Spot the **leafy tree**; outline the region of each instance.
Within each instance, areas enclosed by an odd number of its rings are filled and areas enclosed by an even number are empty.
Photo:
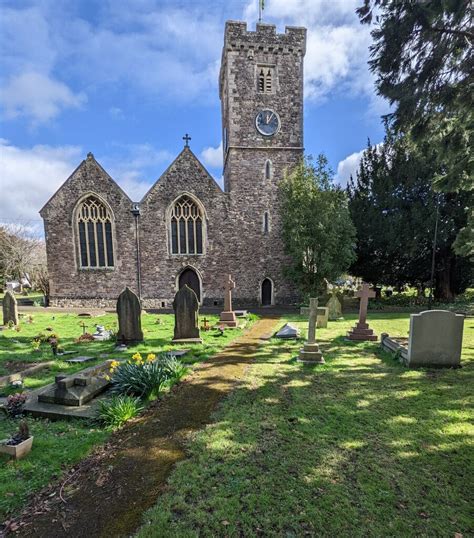
[[[474,57],[472,51],[474,36],[472,25],[472,6],[470,0],[426,0],[422,2],[410,1],[363,0],[363,4],[357,11],[362,23],[369,24],[374,20],[371,68],[377,75],[377,88],[379,93],[388,99],[395,109],[388,117],[390,123],[397,131],[410,134],[415,143],[428,143],[436,150],[433,155],[438,165],[433,180],[436,188],[446,192],[470,191],[474,189],[473,171],[470,150],[472,144],[473,108]],[[474,217],[469,210],[465,231],[458,238],[456,246],[460,254],[474,254]],[[473,208],[471,197],[467,207]]]
[[[401,285],[408,284],[422,289],[430,284],[434,232],[437,219],[438,223],[435,274],[435,298],[450,300],[468,285],[473,274],[468,260],[456,256],[452,247],[456,235],[466,222],[465,205],[468,193],[435,193],[432,188],[432,178],[436,171],[435,150],[427,145],[414,145],[407,137],[391,134],[389,130],[383,144],[377,147],[369,145],[362,157],[356,179],[351,178],[348,188],[350,213],[357,230],[357,259],[352,266],[352,272],[366,280],[379,284]]]
[[[282,209],[283,235],[285,250],[292,262],[285,269],[287,274],[297,285],[304,297],[321,292],[324,288],[324,279],[334,280],[347,270],[354,257],[355,230],[349,216],[346,193],[332,183],[333,175],[325,156],[320,154],[314,164],[311,158],[303,160],[290,175],[285,178],[280,185]]]
[[[27,276],[33,287],[40,284],[43,291],[48,280],[46,265],[46,253],[45,244],[42,239],[34,238],[30,235],[27,227],[8,225],[2,225],[0,228],[0,281],[3,286],[8,279],[18,280],[21,284],[22,279]]]

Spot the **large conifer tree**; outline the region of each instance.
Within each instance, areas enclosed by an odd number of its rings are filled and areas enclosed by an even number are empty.
[[[396,285],[408,284],[421,288],[430,285],[432,252],[435,226],[438,219],[435,274],[435,297],[444,300],[452,300],[455,294],[464,290],[471,280],[472,270],[468,260],[457,256],[454,252],[452,246],[458,232],[466,223],[465,209],[467,193],[436,193],[432,187],[432,179],[438,170],[433,148],[426,144],[412,144],[406,136],[394,135],[389,132],[381,146],[369,146],[364,153],[355,179],[351,178],[348,188],[350,213],[357,230],[357,258],[352,267],[353,273],[373,283]]]

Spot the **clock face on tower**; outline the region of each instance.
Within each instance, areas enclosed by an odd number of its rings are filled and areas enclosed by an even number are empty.
[[[280,119],[277,113],[270,109],[263,109],[257,114],[255,122],[257,130],[264,136],[272,136],[278,132],[280,128]]]

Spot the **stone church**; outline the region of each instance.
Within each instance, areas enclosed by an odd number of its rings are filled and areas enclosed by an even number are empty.
[[[256,31],[248,31],[246,23],[227,21],[226,26],[219,81],[224,159],[224,191],[213,179],[190,149],[186,135],[184,149],[139,202],[133,202],[90,153],[39,212],[44,220],[51,293],[51,306],[114,306],[120,292],[128,286],[138,294],[145,308],[170,308],[175,292],[186,283],[195,290],[201,304],[208,306],[222,306],[224,278],[229,272],[235,281],[234,300],[236,305],[271,305],[298,301],[297,289],[284,276],[283,267],[287,263],[282,244],[278,182],[303,156],[303,61],[306,43],[306,28],[288,27],[280,35],[273,25],[257,24]]]

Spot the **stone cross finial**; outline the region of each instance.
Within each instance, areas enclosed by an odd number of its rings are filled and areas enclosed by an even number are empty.
[[[191,138],[187,132],[183,138],[184,142],[185,140],[185,147],[189,147],[189,142],[191,139]]]
[[[316,328],[317,322],[318,302],[318,298],[310,298],[309,312],[308,331],[308,343],[316,343]]]
[[[363,282],[362,289],[358,291],[354,296],[360,298],[359,321],[359,323],[365,323],[366,321],[368,305],[368,299],[376,296],[375,291],[371,290],[369,284]]]
[[[232,291],[235,287],[235,281],[233,281],[230,274],[228,274],[226,280],[224,284],[224,292],[225,290],[224,299],[224,311],[228,312],[232,311]]]

